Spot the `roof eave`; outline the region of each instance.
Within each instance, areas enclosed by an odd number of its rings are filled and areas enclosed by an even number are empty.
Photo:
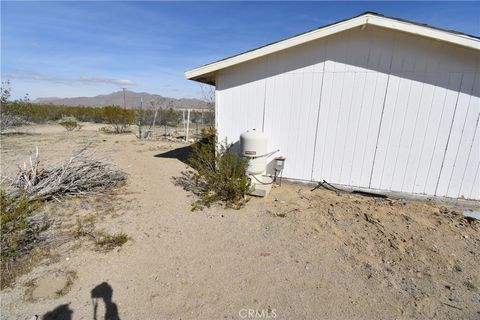
[[[187,79],[210,85],[216,85],[216,77],[215,73],[210,73],[212,74],[202,74],[198,76],[190,77],[187,76]]]
[[[416,24],[407,21],[384,17],[370,13],[366,14],[346,20],[296,36],[228,58],[205,65],[185,72],[186,79],[207,83],[209,83],[201,80],[207,79],[217,71],[223,69],[251,60],[258,58],[289,48],[357,27],[368,24],[393,30],[404,32],[451,43],[462,46],[475,49],[480,51],[480,41],[477,39],[430,27]]]

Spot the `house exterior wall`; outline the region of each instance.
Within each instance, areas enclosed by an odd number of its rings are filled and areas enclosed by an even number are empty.
[[[217,127],[220,139],[236,142],[243,131],[254,128],[266,132],[269,137],[269,150],[280,149],[280,154],[287,158],[284,177],[310,181],[326,181],[347,186],[480,200],[480,140],[479,136],[480,94],[480,56],[477,51],[382,28],[368,26],[365,30],[357,28],[221,70],[217,76]]]

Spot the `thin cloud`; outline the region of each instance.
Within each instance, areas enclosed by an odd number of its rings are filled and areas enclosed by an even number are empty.
[[[77,77],[72,79],[62,78],[40,74],[35,72],[21,72],[19,73],[10,73],[2,74],[2,78],[7,79],[33,80],[36,81],[45,81],[66,84],[72,85],[79,84],[96,84],[100,83],[124,86],[134,86],[137,84],[135,82],[127,79],[120,79],[104,77],[99,76],[95,77]]]
[[[31,80],[46,81],[59,82],[60,80],[59,78],[51,76],[47,76],[39,73],[31,72],[29,73],[14,73],[2,74],[2,78],[10,79],[14,79]]]
[[[119,79],[100,77],[80,77],[73,80],[76,81],[84,83],[102,83],[118,85],[127,86],[132,86],[136,85],[136,83],[130,80],[124,79]]]

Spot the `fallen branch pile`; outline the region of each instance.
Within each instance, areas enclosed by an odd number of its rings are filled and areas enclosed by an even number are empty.
[[[13,198],[19,198],[23,193],[31,199],[39,199],[48,200],[57,199],[57,197],[92,193],[97,193],[113,187],[118,183],[126,179],[126,174],[116,168],[110,163],[105,160],[100,160],[93,158],[93,153],[88,152],[88,144],[69,159],[56,165],[52,168],[48,168],[40,163],[38,148],[37,148],[34,156],[29,158],[28,163],[24,162],[23,166],[18,166],[19,170],[16,176],[10,179],[11,183],[6,192]]]

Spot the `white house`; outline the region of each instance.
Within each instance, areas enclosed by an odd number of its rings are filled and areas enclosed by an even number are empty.
[[[264,131],[269,136],[269,150],[280,149],[278,154],[286,157],[284,176],[293,179],[311,181],[324,181],[353,187],[470,199],[480,199],[480,133],[479,125],[480,107],[480,38],[399,19],[368,13],[311,31],[188,71],[186,78],[216,86],[216,125],[220,139],[236,142],[242,132],[253,128]]]

